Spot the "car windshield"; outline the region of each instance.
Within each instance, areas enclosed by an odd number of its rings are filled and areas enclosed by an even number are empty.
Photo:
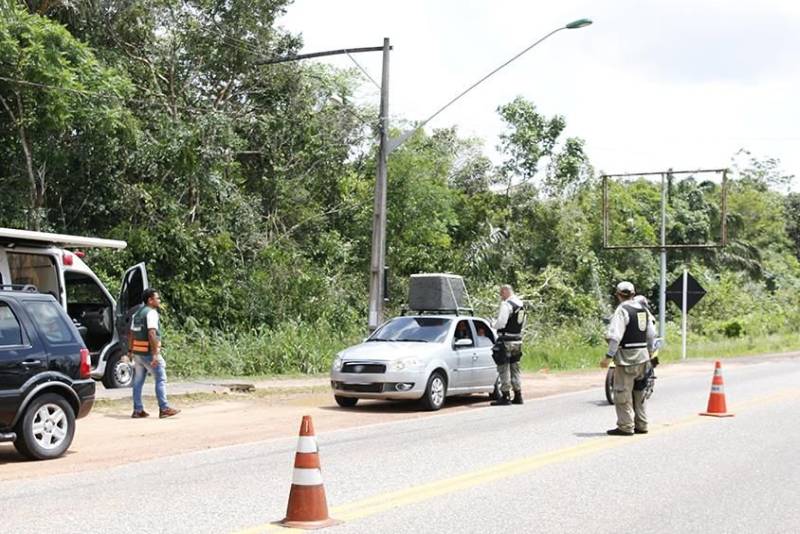
[[[367,341],[371,342],[384,341],[427,342],[443,342],[447,336],[450,324],[450,319],[434,317],[400,317],[392,320],[384,325],[373,334]]]

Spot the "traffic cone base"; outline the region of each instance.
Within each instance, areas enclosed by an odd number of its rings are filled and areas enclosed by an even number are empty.
[[[328,527],[341,523],[329,517],[325,492],[320,467],[319,454],[311,416],[304,416],[301,425],[294,466],[293,477],[287,508],[286,516],[283,520],[272,524],[289,528],[308,529],[319,529]]]
[[[735,415],[727,412],[726,401],[720,361],[716,361],[708,403],[707,410],[698,414],[702,416],[723,417],[731,417]]]

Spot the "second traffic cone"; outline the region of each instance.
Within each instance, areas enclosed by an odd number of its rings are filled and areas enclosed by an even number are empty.
[[[708,404],[706,412],[700,413],[701,416],[730,417],[735,415],[727,412],[726,401],[720,361],[716,361],[715,367]]]
[[[301,423],[299,437],[295,459],[292,482],[286,516],[279,524],[285,527],[307,529],[317,529],[331,526],[340,523],[329,517],[325,492],[321,474],[318,448],[311,416],[304,416]]]

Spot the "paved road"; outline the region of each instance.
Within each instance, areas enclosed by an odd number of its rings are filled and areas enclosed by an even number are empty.
[[[725,419],[700,418],[695,414],[705,408],[711,376],[691,375],[660,379],[650,409],[653,423],[651,435],[628,438],[609,438],[602,432],[614,424],[613,409],[601,402],[599,389],[537,400],[521,406],[480,409],[323,434],[318,437],[331,512],[346,523],[328,530],[333,533],[508,532],[800,532],[800,462],[796,456],[800,439],[800,360],[784,359],[725,369],[728,404],[737,417]],[[278,529],[268,524],[284,516],[296,440],[283,439],[147,461],[92,474],[63,475],[46,479],[5,482],[0,486],[0,522],[3,532],[264,532]]]

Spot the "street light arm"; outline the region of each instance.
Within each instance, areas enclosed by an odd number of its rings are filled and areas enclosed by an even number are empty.
[[[495,74],[545,40],[559,31],[566,29],[566,27],[561,27],[552,31],[535,42],[477,81],[448,102],[420,124],[417,129],[424,127],[429,122],[450,106]]]
[[[567,29],[572,29],[584,27],[592,23],[587,19],[582,19],[556,29],[550,32],[484,76],[453,98],[414,128],[389,141],[389,152],[393,151],[407,140],[417,131],[421,129],[428,123],[437,116],[476,87],[539,44],[558,32]]]

